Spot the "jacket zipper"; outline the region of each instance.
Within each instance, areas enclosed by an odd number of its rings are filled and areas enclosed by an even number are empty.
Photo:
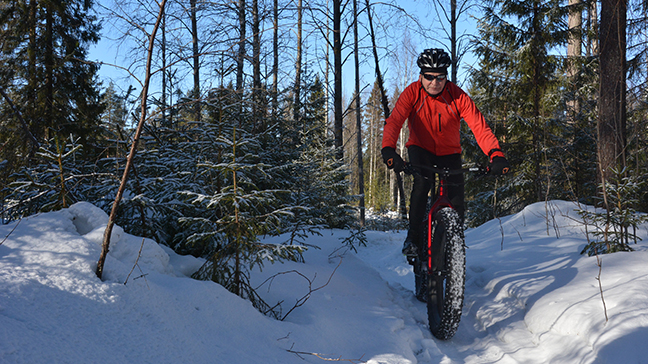
[[[438,127],[439,132],[443,131],[441,129],[441,113],[437,114],[439,115],[438,124],[439,122],[439,129]]]

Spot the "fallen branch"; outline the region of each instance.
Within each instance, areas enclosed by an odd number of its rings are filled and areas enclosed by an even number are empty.
[[[314,356],[325,361],[345,362],[356,363],[356,364],[367,363],[361,359],[365,356],[364,355],[358,359],[343,359],[341,356],[336,358],[332,358],[319,353],[299,351],[291,350],[294,345],[289,349],[287,351],[296,355],[303,359],[302,355],[309,355]]]
[[[605,299],[604,298],[601,279],[602,265],[602,259],[597,255],[596,254],[597,261],[597,265],[599,268],[598,277],[597,275],[596,279],[598,282],[600,293],[601,299],[603,304],[604,312],[606,320],[606,324],[609,321],[608,317]]]
[[[289,274],[293,273],[298,275],[305,279],[308,283],[308,291],[305,295],[298,299],[292,308],[284,315],[278,320],[283,321],[287,318],[287,316],[299,307],[303,306],[313,293],[324,288],[331,282],[332,278],[340,266],[342,262],[341,256],[338,264],[332,272],[327,281],[322,285],[316,288],[312,288],[313,283],[317,275],[314,276],[312,280],[310,279],[300,272],[296,270],[287,271],[278,273],[268,278],[258,286],[255,290],[257,290],[265,284],[268,283],[268,290],[270,290],[271,285],[275,278],[281,275]],[[283,300],[270,309],[272,310],[283,302]]]
[[[140,271],[141,275],[140,276],[135,278],[136,279],[144,277],[148,287],[148,283],[145,278],[147,274],[144,273],[141,269],[141,267],[139,267],[138,262],[141,256],[142,251],[145,240],[143,237],[142,241],[136,260],[131,270],[127,276],[124,285],[126,285],[130,276],[135,268],[136,266]]]
[[[501,219],[500,217],[496,217],[499,223],[499,225],[501,236],[501,241],[500,248],[502,252],[504,249],[504,242],[505,236],[503,228]]]

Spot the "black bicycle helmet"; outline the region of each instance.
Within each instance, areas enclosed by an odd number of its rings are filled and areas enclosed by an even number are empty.
[[[451,64],[451,59],[447,52],[442,49],[425,49],[419,56],[417,61],[417,65],[421,68],[421,73],[431,72],[440,73],[447,73],[447,69]]]

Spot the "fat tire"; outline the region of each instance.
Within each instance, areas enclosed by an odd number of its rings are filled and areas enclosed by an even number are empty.
[[[426,297],[430,330],[435,337],[441,340],[447,340],[453,337],[458,328],[461,317],[464,298],[465,280],[465,247],[461,220],[457,212],[451,208],[442,208],[435,216],[431,233],[433,234],[432,251],[433,264],[432,271],[427,276]]]

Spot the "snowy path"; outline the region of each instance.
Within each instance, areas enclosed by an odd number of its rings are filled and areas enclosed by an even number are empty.
[[[425,305],[413,299],[413,275],[399,252],[405,233],[369,233],[370,245],[360,251],[358,256],[376,269],[400,297],[395,300],[396,305],[410,312],[425,339],[411,338],[418,363],[647,363],[646,355],[633,349],[618,351],[624,341],[648,340],[648,321],[646,303],[637,303],[648,298],[648,269],[638,268],[648,256],[646,242],[633,246],[637,251],[631,254],[621,253],[604,256],[601,277],[610,320],[607,324],[597,280],[598,268],[595,258],[578,254],[586,242],[583,225],[578,223],[571,203],[557,202],[549,205],[537,204],[516,215],[491,222],[466,232],[467,252],[467,276],[463,316],[457,335],[447,342],[438,341],[427,334]],[[648,231],[645,225],[639,234],[646,239]],[[631,328],[632,334],[624,333],[622,328]],[[633,305],[629,307],[627,299],[632,299]]]

